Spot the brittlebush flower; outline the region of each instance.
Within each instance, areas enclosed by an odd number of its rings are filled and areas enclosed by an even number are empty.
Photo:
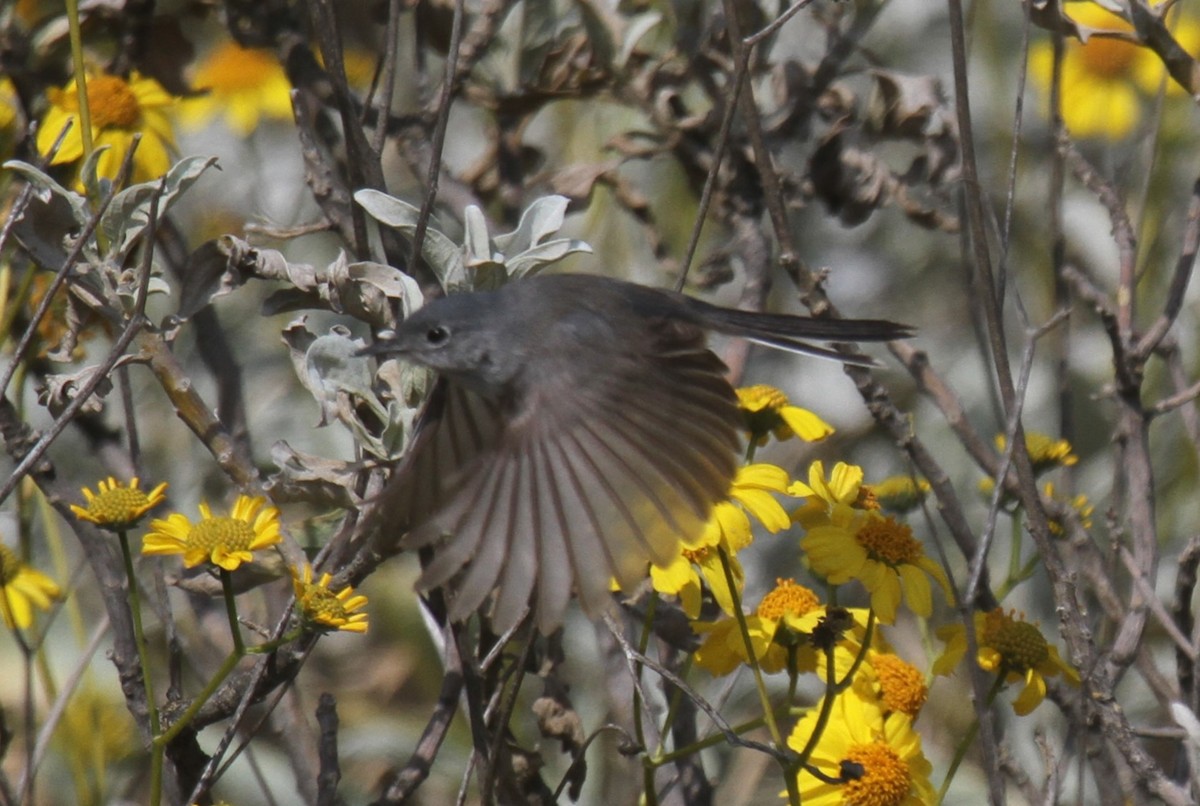
[[[820,779],[803,766],[798,775],[800,797],[805,806],[923,806],[936,802],[936,795],[929,778],[933,768],[923,753],[920,737],[908,716],[897,713],[887,715],[879,702],[872,698],[863,698],[852,688],[837,695],[828,720],[807,763],[823,775]],[[818,725],[821,707],[818,703],[798,722],[788,739],[788,746],[796,752],[803,752]]]
[[[885,715],[895,713],[903,714],[915,720],[927,699],[928,691],[923,672],[893,653],[869,650],[866,659],[854,681],[854,686],[863,697],[874,697],[883,707]]]
[[[755,659],[763,670],[772,673],[787,668],[790,649],[794,654],[793,664],[796,671],[814,671],[816,663],[815,650],[804,641],[803,635],[811,631],[825,610],[814,592],[790,579],[778,579],[775,587],[763,597],[754,613],[744,617]],[[697,622],[692,626],[704,639],[694,656],[697,664],[717,676],[727,675],[749,659],[746,643],[736,618],[730,617],[713,623]]]
[[[220,116],[229,129],[243,138],[255,130],[262,119],[291,120],[293,115],[290,97],[291,85],[279,60],[270,50],[242,47],[231,39],[217,46],[199,63],[193,82],[197,89],[208,91],[205,95],[190,98],[180,105],[180,119],[187,128],[198,129]]]
[[[1073,509],[1079,522],[1083,529],[1090,529],[1093,524],[1091,519],[1095,509],[1085,494],[1079,494],[1068,499],[1064,496],[1058,495],[1055,486],[1050,481],[1043,486],[1043,493],[1046,498],[1060,503]],[[1065,524],[1057,519],[1051,518],[1047,524],[1052,535],[1061,536],[1065,533]]]
[[[976,613],[974,617],[978,648],[977,662],[981,668],[1002,676],[1009,683],[1020,682],[1023,688],[1012,704],[1015,713],[1022,716],[1030,713],[1042,702],[1046,693],[1045,677],[1061,675],[1072,684],[1079,684],[1079,674],[1061,659],[1055,647],[1049,643],[1035,624],[1029,623],[1012,611],[1006,613],[1000,607],[985,613]],[[960,624],[950,624],[937,629],[937,634],[946,644],[946,649],[934,664],[933,672],[940,675],[949,674],[967,653],[966,629]]]
[[[886,478],[881,482],[868,485],[881,509],[897,514],[903,514],[911,511],[919,506],[931,489],[930,484],[925,479],[915,479],[909,475],[897,475]]]
[[[1074,466],[1078,461],[1078,456],[1074,454],[1071,444],[1066,439],[1058,439],[1036,432],[1026,432],[1025,443],[1035,474],[1039,474],[1056,468]],[[995,443],[999,451],[1003,452],[1006,447],[1006,438],[1004,434],[1000,434],[995,437]]]
[[[77,518],[111,531],[124,531],[134,526],[150,510],[165,500],[164,492],[168,485],[164,481],[148,492],[139,488],[139,479],[135,476],[127,485],[123,485],[111,477],[98,483],[98,494],[85,487],[81,489],[86,502],[86,508],[72,504],[70,508]]]
[[[21,109],[18,97],[14,86],[8,77],[0,78],[0,135],[6,134],[11,130],[15,129],[19,118]]]
[[[134,156],[131,177],[133,183],[149,181],[162,176],[169,170],[174,149],[174,136],[168,112],[176,100],[156,81],[133,72],[128,79],[106,74],[88,75],[86,82],[93,146],[98,150],[103,146],[109,146],[98,158],[97,173],[101,178],[115,179],[131,147],[135,135],[142,134],[142,139]],[[80,111],[75,83],[73,79],[65,88],[48,90],[50,107],[38,130],[37,145],[39,153],[47,155],[69,120],[74,122],[51,160],[51,164],[68,164],[83,158],[84,148],[79,119]]]
[[[825,477],[823,462],[817,460],[810,465],[807,483],[794,481],[787,490],[790,495],[807,498],[805,504],[793,514],[792,518],[806,528],[810,525],[822,522],[826,519],[834,506],[839,504],[865,510],[877,508],[877,503],[869,487],[863,484],[864,474],[861,467],[840,462],[835,465],[827,481]]]
[[[925,555],[922,545],[913,535],[910,527],[874,510],[861,510],[842,504],[835,504],[825,522],[809,521],[805,535],[800,542],[812,570],[832,584],[839,585],[854,579],[859,580],[870,594],[871,605],[882,623],[893,623],[902,598],[917,616],[928,617],[932,612],[930,576],[941,586],[948,600],[953,600],[953,594],[944,571],[938,563]]]
[[[33,623],[33,606],[44,610],[49,608],[54,600],[61,597],[61,589],[53,580],[20,560],[16,553],[0,543],[0,614],[9,630],[15,627],[25,629]]]
[[[720,558],[720,549],[727,554],[739,592],[744,582],[744,575],[735,554],[752,542],[751,515],[773,534],[791,526],[790,518],[773,494],[787,492],[789,480],[786,471],[770,464],[755,464],[738,469],[727,500],[715,505],[703,531],[696,542],[683,548],[680,555],[666,566],[651,565],[650,574],[653,588],[663,594],[678,596],[685,613],[693,619],[699,615],[702,596],[702,580],[707,583],[720,607],[727,613],[733,613],[733,598]]]
[[[326,572],[314,583],[311,565],[305,564],[302,570],[292,572],[297,607],[304,622],[312,628],[327,631],[337,630],[364,633],[368,630],[368,615],[360,610],[367,605],[367,597],[355,594],[352,588],[348,586],[335,593],[329,587],[332,576]]]
[[[1075,136],[1120,139],[1129,134],[1137,124],[1144,96],[1157,94],[1167,74],[1160,57],[1148,48],[1128,40],[1133,34],[1133,26],[1121,17],[1093,2],[1066,2],[1063,7],[1068,17],[1086,28],[1127,35],[1122,39],[1084,31],[1085,43],[1073,38],[1067,38],[1061,68],[1062,117],[1069,131]],[[1042,87],[1048,97],[1053,67],[1053,47],[1049,41],[1039,41],[1030,48],[1030,74],[1033,81]],[[1172,35],[1188,53],[1196,54],[1200,47],[1200,26],[1190,19],[1181,18],[1172,27]],[[1184,90],[1173,82],[1167,82],[1168,94],[1180,95]]]
[[[757,385],[738,389],[737,394],[745,425],[753,444],[765,445],[770,435],[781,441],[797,436],[804,441],[819,441],[833,433],[834,429],[813,412],[791,404],[786,395],[777,388],[766,385]]]
[[[241,564],[253,561],[253,552],[280,543],[279,511],[262,497],[238,496],[229,516],[215,516],[205,502],[199,505],[201,520],[194,524],[184,515],[175,512],[166,519],[151,521],[150,531],[143,540],[142,553],[150,555],[181,554],[185,567],[192,567],[207,561],[227,571],[236,570]]]

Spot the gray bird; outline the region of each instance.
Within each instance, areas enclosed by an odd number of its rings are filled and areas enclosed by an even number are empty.
[[[536,625],[545,634],[560,626],[573,590],[590,616],[611,605],[610,580],[630,591],[646,577],[648,564],[673,560],[681,542],[698,536],[715,503],[727,498],[738,463],[740,413],[722,361],[706,347],[706,332],[715,331],[784,349],[860,364],[874,363],[804,341],[884,341],[912,335],[906,326],[882,320],[834,320],[747,312],[715,306],[679,294],[592,275],[542,275],[509,283],[496,291],[457,294],[432,301],[404,321],[393,335],[363,352],[400,357],[436,370],[440,377],[419,420],[413,443],[377,502],[376,516],[403,548],[431,547],[431,554],[417,587],[447,589],[450,619],[463,620],[493,597],[489,616],[496,632],[509,630],[532,606]]]

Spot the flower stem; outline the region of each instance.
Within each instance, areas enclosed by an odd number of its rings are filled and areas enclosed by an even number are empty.
[[[940,806],[943,802],[954,777],[968,750],[974,746],[979,727],[979,720],[977,716],[972,722],[967,733],[957,747],[950,766],[939,790],[936,803]],[[990,708],[994,700],[1003,687],[1005,676],[1001,673],[996,678],[988,694],[985,706]]]
[[[220,576],[227,615],[229,622],[234,648],[234,653],[239,659],[247,652],[242,638],[238,621],[236,602],[233,588],[231,572],[221,567]]]
[[[140,605],[140,593],[135,574],[133,559],[126,530],[121,529],[118,533],[118,540],[121,548],[128,587],[131,616],[133,625],[135,646],[138,653],[146,696],[148,721],[152,744],[151,777],[151,803],[155,806],[161,802],[164,755],[164,747],[157,742],[161,729],[153,688]]]
[[[777,748],[783,748],[783,741],[770,702],[769,696],[748,629],[745,615],[742,610],[741,598],[736,583],[729,554],[722,545],[717,548],[726,583],[729,589],[734,612],[747,654],[748,663],[752,669],[767,725],[773,742]]]

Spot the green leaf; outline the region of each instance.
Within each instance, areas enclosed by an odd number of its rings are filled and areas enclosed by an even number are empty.
[[[466,286],[468,281],[464,265],[462,249],[442,233],[432,227],[427,227],[422,246],[422,257],[435,273],[444,290],[448,291]],[[370,215],[380,222],[396,229],[411,242],[413,238],[420,213],[419,208],[389,195],[373,189],[361,189],[354,194],[354,198]]]
[[[190,156],[182,159],[170,169],[163,180],[158,179],[132,186],[118,193],[105,212],[100,225],[110,244],[110,257],[117,262],[122,262],[128,251],[148,225],[152,198],[162,183],[164,188],[158,204],[158,214],[160,221],[177,198],[191,187],[201,174],[217,161],[217,157]]]
[[[519,279],[527,275],[535,274],[546,266],[574,253],[591,253],[592,249],[587,243],[580,240],[563,238],[552,240],[527,250],[507,261],[509,279]]]
[[[499,235],[494,239],[497,250],[506,255],[511,256],[525,251],[538,244],[544,238],[555,233],[562,227],[569,201],[566,197],[559,195],[549,195],[534,200],[522,214],[516,229],[510,233]]]
[[[85,226],[91,214],[86,198],[80,194],[66,188],[40,169],[31,164],[18,160],[9,160],[3,163],[4,168],[11,170],[25,178],[41,201],[49,203],[52,196],[57,196],[69,204],[76,224],[80,227]]]

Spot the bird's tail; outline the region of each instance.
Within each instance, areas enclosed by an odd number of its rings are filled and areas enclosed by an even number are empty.
[[[737,336],[772,347],[863,366],[875,366],[876,362],[865,356],[851,354],[812,344],[809,340],[832,342],[877,342],[908,338],[915,333],[910,326],[885,320],[865,319],[819,319],[792,315],[750,312],[716,306],[689,298],[688,305],[709,328],[727,335]]]

